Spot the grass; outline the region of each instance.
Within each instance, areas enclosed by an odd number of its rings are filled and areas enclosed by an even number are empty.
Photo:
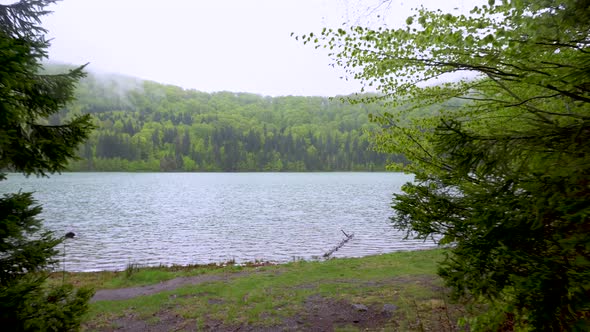
[[[212,264],[206,265],[172,266],[144,267],[130,262],[125,270],[120,271],[79,272],[74,273],[66,272],[65,277],[66,282],[78,287],[90,286],[96,289],[113,289],[140,286],[155,284],[164,281],[180,277],[192,276],[206,274],[234,271],[239,271],[246,267],[253,266],[257,266],[264,263],[251,263],[243,267],[232,264]],[[62,284],[62,272],[53,272],[48,280],[48,284]]]
[[[217,274],[241,271],[247,272],[237,277],[221,281],[185,286],[174,290],[122,301],[103,301],[92,303],[85,325],[88,330],[108,328],[112,322],[125,317],[144,320],[149,324],[157,324],[163,314],[172,315],[203,329],[214,324],[225,326],[280,326],[294,317],[309,321],[312,317],[308,303],[310,298],[326,299],[335,303],[345,303],[365,305],[373,310],[388,305],[397,307],[392,316],[381,324],[385,330],[415,331],[435,330],[440,331],[455,331],[458,315],[465,315],[461,306],[449,304],[448,297],[436,272],[436,263],[443,259],[443,250],[403,252],[361,258],[335,259],[322,262],[297,261],[286,264],[270,266],[204,266],[163,268],[135,268],[132,274],[122,272],[76,273],[67,275],[67,280],[78,285],[89,285],[98,288],[114,288],[144,285],[181,276],[188,276],[206,273]],[[357,331],[358,327],[351,323],[336,326],[339,331]]]

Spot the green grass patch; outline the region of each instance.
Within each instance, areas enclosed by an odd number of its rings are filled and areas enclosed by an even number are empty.
[[[131,316],[150,322],[158,322],[157,316],[165,311],[194,322],[200,329],[220,324],[224,326],[279,326],[294,317],[305,320],[309,314],[308,301],[312,296],[341,303],[360,304],[377,309],[389,304],[399,307],[385,326],[402,330],[452,330],[458,310],[448,304],[448,300],[440,279],[435,273],[437,264],[444,256],[443,250],[423,251],[403,252],[360,258],[334,259],[323,262],[312,262],[300,261],[274,266],[208,269],[202,270],[197,269],[173,272],[165,269],[140,269],[131,278],[123,279],[119,274],[111,280],[96,279],[103,285],[117,287],[126,284],[138,285],[177,276],[194,275],[198,273],[225,273],[240,269],[246,273],[234,278],[186,286],[170,291],[123,301],[101,301],[92,304],[90,312],[86,318],[86,327],[106,327],[117,317]],[[355,327],[344,324],[338,328],[345,331]]]

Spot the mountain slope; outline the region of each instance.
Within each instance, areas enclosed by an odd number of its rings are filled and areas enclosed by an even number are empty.
[[[322,97],[266,97],[254,94],[225,92],[206,93],[118,75],[90,75],[79,83],[76,101],[50,120],[53,125],[74,114],[91,113],[99,126],[89,141],[79,149],[83,160],[71,162],[70,169],[78,171],[328,171],[383,170],[388,156],[371,151],[366,137],[363,132],[375,127],[368,120],[368,114],[381,111],[377,105],[350,105],[339,100]],[[48,70],[57,71],[65,67],[50,66]]]

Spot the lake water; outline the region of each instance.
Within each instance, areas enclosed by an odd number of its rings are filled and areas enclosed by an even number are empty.
[[[338,244],[344,237],[341,230],[355,234],[354,238],[332,256],[337,257],[349,257],[433,247],[433,242],[403,240],[403,235],[395,231],[390,224],[392,194],[399,191],[404,182],[413,180],[411,176],[398,173],[66,173],[48,178],[25,177],[10,173],[8,180],[0,182],[0,192],[31,191],[44,210],[42,216],[46,227],[62,235],[71,230],[76,233],[76,237],[66,242],[66,269],[72,271],[122,270],[130,263],[154,265],[221,263],[230,260],[241,262],[258,260],[284,262],[296,259],[312,259],[323,254]]]

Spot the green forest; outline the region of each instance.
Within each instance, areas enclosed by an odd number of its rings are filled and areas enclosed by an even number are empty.
[[[220,92],[208,93],[117,75],[90,74],[80,81],[76,90],[76,100],[48,119],[50,125],[57,125],[76,115],[89,114],[93,117],[97,128],[79,150],[80,160],[70,162],[69,169],[73,171],[326,171],[385,171],[385,165],[394,159],[402,158],[372,151],[367,134],[377,125],[370,123],[368,115],[380,112],[380,106],[376,104],[350,104],[339,98],[291,96],[270,97],[247,93]],[[46,71],[58,72],[66,69],[61,65],[47,65]]]

